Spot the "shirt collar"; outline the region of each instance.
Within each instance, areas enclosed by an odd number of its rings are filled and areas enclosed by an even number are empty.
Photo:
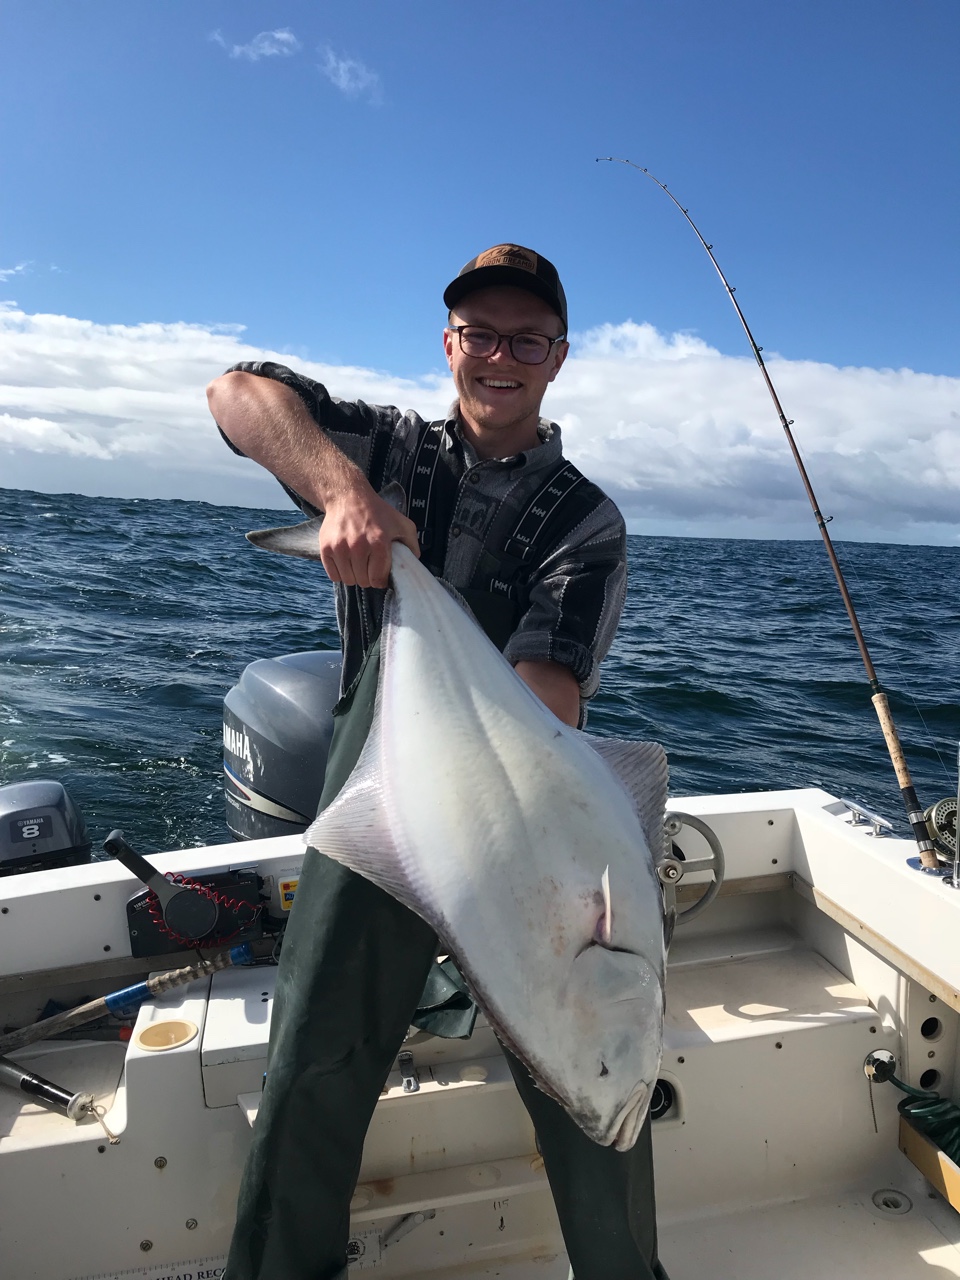
[[[478,466],[482,461],[495,461],[498,465],[506,467],[522,467],[531,471],[537,471],[556,462],[561,456],[562,450],[561,431],[559,425],[545,418],[540,418],[537,429],[541,443],[534,448],[503,459],[490,460],[480,459],[473,447],[463,434],[459,411],[459,401],[453,401],[444,423],[444,433],[449,445],[449,437],[455,436],[463,451],[465,461],[468,467]]]

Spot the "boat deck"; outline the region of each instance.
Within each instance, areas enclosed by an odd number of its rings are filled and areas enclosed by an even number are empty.
[[[840,1280],[897,1280],[922,1275],[931,1279],[960,1276],[960,1216],[921,1183],[904,1160],[903,1176],[896,1178],[896,1187],[867,1187],[861,1191],[811,1198],[790,1204],[746,1211],[692,1224],[680,1223],[661,1229],[661,1255],[671,1280]]]
[[[670,1095],[652,1123],[662,1259],[671,1280],[929,1280],[960,1275],[960,1217],[899,1151],[898,1093],[891,1084],[868,1087],[863,1062],[876,1049],[893,1052],[901,1079],[959,1094],[960,970],[955,944],[960,898],[905,869],[900,841],[876,841],[845,823],[837,801],[808,793],[721,798],[700,805],[728,849],[728,883],[706,914],[676,932],[669,959],[662,1081]],[[227,970],[142,1007],[129,1044],[43,1043],[13,1056],[49,1078],[97,1093],[120,1143],[113,1146],[94,1122],[77,1124],[0,1093],[0,1247],[4,1280],[215,1280],[223,1266],[241,1167],[259,1102],[275,976],[272,968]],[[419,1077],[419,1091],[407,1093],[398,1070],[389,1078],[368,1135],[352,1212],[354,1274],[374,1273],[386,1280],[568,1280],[569,1269],[535,1137],[492,1034],[481,1018],[470,1041],[443,1041],[420,1033],[407,1040]],[[3,930],[27,944],[35,935],[42,897],[62,910],[63,928],[42,930],[42,959],[64,965],[66,940],[87,947],[91,914],[125,891],[111,867],[68,869],[62,896],[29,892],[31,885],[8,885]],[[62,971],[44,970],[38,948],[0,987],[0,1020],[19,1025],[51,998],[69,1002]],[[190,1035],[150,1047],[144,1034],[178,1021]],[[88,946],[74,999],[88,998],[97,972]],[[96,948],[117,950],[102,924]],[[278,850],[274,870],[289,871],[289,852]]]
[[[660,1228],[661,1260],[671,1280],[902,1280],[919,1275],[934,1280],[960,1276],[960,1217],[937,1196],[926,1189],[906,1162],[897,1188],[869,1188],[691,1222],[681,1221]],[[530,1258],[467,1270],[430,1273],[433,1280],[568,1280],[569,1269],[564,1256]],[[898,1188],[909,1185],[909,1193]]]

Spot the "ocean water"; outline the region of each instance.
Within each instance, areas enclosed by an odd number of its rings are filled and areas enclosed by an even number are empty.
[[[84,812],[95,846],[117,825],[137,849],[149,852],[228,840],[221,789],[221,703],[246,664],[257,658],[338,645],[331,589],[320,567],[256,551],[242,538],[246,530],[295,521],[294,509],[257,511],[178,501],[100,499],[0,489],[0,783],[47,776],[62,781]],[[673,795],[818,786],[868,804],[905,830],[901,802],[852,634],[820,542],[631,537],[627,608],[589,719],[595,733],[660,740],[670,754]],[[957,793],[956,759],[960,722],[960,549],[846,543],[837,546],[880,679],[887,689],[922,803]]]

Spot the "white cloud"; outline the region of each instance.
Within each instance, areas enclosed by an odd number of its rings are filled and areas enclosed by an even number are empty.
[[[276,29],[278,30],[260,32],[248,44],[230,45],[219,30],[212,32],[209,38],[226,50],[231,58],[243,58],[254,62],[266,57],[277,56],[289,56],[299,51],[301,43],[289,28]]]
[[[186,497],[239,505],[278,506],[285,502],[274,481],[249,462],[234,457],[221,442],[206,411],[204,384],[239,359],[270,358],[293,364],[342,396],[415,409],[429,417],[442,416],[454,394],[446,370],[407,380],[374,369],[321,365],[261,350],[244,341],[242,329],[181,324],[104,325],[62,316],[33,315],[0,309],[0,485],[126,496]],[[780,426],[752,358],[728,358],[689,334],[662,335],[649,325],[628,323],[601,326],[576,338],[573,351],[547,398],[546,412],[562,424],[567,454],[618,501],[634,531],[714,536],[813,537],[817,532]],[[772,355],[768,364],[805,456],[824,514],[836,516],[833,537],[960,543],[960,379],[918,373],[791,361]]]
[[[0,269],[0,282],[5,282],[12,277],[28,273],[32,264],[31,262],[22,262],[11,268]]]
[[[320,45],[317,51],[324,57],[319,70],[344,94],[351,97],[366,95],[371,102],[378,102],[380,98],[380,76],[360,61],[347,57],[339,57],[329,45]]]
[[[240,327],[214,328],[184,324],[103,325],[66,316],[29,315],[17,309],[0,307],[0,485],[116,496],[184,497],[237,505],[280,506],[287,502],[273,479],[244,460],[236,458],[221,442],[207,410],[204,389],[210,379],[238,360],[270,358],[290,363],[290,357],[245,344]],[[364,399],[422,406],[425,412],[442,414],[452,399],[446,379],[435,375],[415,382],[368,370],[312,364],[304,367],[313,375]]]
[[[109,460],[111,456],[110,452],[94,438],[65,424],[38,417],[19,417],[6,413],[0,413],[0,444],[23,448],[39,453],[52,453]]]
[[[694,530],[742,531],[746,536],[764,527],[778,536],[807,536],[816,529],[785,436],[752,357],[726,357],[687,334],[665,338],[648,325],[604,326],[583,336],[557,382],[550,409],[564,428],[569,455],[617,498],[622,508],[651,533],[665,521]],[[889,536],[895,540],[960,541],[960,379],[890,369],[846,368],[767,355],[767,366],[790,418],[824,514],[842,517],[833,536]]]

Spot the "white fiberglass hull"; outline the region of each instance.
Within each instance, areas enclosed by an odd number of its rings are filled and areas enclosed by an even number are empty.
[[[792,1280],[803,1275],[911,1279],[960,1275],[960,1219],[900,1154],[894,1086],[874,1086],[875,1129],[862,1060],[874,1048],[890,1049],[909,1083],[936,1069],[945,1095],[955,1094],[956,1042],[960,1003],[960,896],[905,867],[910,845],[852,828],[840,804],[821,791],[678,799],[675,806],[703,817],[724,842],[728,868],[724,894],[696,923],[679,928],[670,952],[662,1077],[674,1101],[653,1125],[662,1259],[672,1280]],[[179,1021],[198,1029],[178,1047],[157,1051],[130,1044],[44,1043],[15,1057],[58,1083],[98,1092],[116,1145],[93,1120],[78,1124],[0,1091],[0,1255],[4,1280],[218,1276],[227,1246],[236,1191],[264,1066],[273,970],[257,968],[223,972],[141,1009],[136,1030]],[[481,1024],[470,1041],[412,1040],[421,1088],[406,1094],[396,1072],[371,1125],[354,1209],[356,1267],[388,1277],[494,1276],[518,1280],[567,1280],[563,1246],[530,1126],[489,1029]],[[123,906],[137,885],[121,867],[109,862],[0,880],[0,1024],[21,1024],[35,1017],[49,995],[73,1001],[123,985],[138,969],[130,958]],[[164,870],[191,871],[257,864],[262,875],[295,876],[300,846],[295,838],[172,853],[156,859]]]

